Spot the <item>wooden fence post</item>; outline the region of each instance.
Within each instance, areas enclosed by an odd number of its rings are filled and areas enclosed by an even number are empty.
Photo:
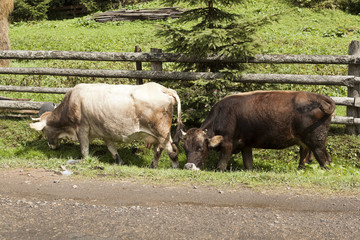
[[[352,41],[349,46],[348,53],[349,55],[353,55],[357,57],[360,57],[360,42],[358,41]],[[355,99],[355,104],[360,98],[360,86],[357,82],[353,87],[349,87],[348,90],[348,97],[354,97]],[[348,75],[359,77],[360,75],[360,65],[356,64],[349,64],[348,69]],[[349,117],[353,117],[355,118],[360,117],[360,111],[355,107],[347,107],[347,116]],[[346,129],[346,133],[352,135],[356,135],[360,133],[360,127],[356,125],[348,125]]]
[[[163,70],[162,63],[163,62],[151,62],[151,71],[161,71]],[[150,51],[150,53],[162,53],[162,49],[151,48]]]
[[[136,61],[136,70],[142,70],[142,62],[140,61]],[[136,84],[139,85],[143,84],[143,79],[141,78],[137,78],[136,80]],[[135,46],[135,52],[140,52],[142,51],[140,47],[139,46]]]

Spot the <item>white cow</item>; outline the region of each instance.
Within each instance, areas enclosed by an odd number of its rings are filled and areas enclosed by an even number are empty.
[[[43,131],[48,141],[49,146],[53,149],[58,148],[60,143],[58,139],[67,137],[80,142],[81,153],[84,158],[89,155],[89,144],[93,138],[99,138],[103,139],[113,157],[118,164],[123,164],[123,160],[119,156],[114,142],[128,142],[142,138],[148,144],[154,145],[154,157],[151,167],[156,167],[162,151],[165,148],[172,161],[172,167],[178,167],[177,149],[171,137],[170,130],[172,121],[174,105],[177,101],[178,123],[177,132],[176,136],[180,136],[179,132],[182,127],[181,116],[181,103],[176,91],[153,82],[142,85],[119,85],[97,84],[80,84],[68,91],[62,103],[51,112],[46,112],[37,119],[35,123],[31,123],[30,127],[39,131]]]

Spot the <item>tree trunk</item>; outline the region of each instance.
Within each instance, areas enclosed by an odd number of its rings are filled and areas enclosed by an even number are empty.
[[[14,4],[14,0],[1,0],[0,3],[0,50],[10,50],[10,41],[8,35],[8,19],[10,14],[13,10]],[[10,60],[4,59],[0,59],[0,67],[8,67],[10,62]]]

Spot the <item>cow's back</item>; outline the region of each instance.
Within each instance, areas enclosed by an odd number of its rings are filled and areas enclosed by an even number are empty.
[[[119,141],[127,141],[127,138],[138,132],[142,132],[151,133],[149,129],[143,124],[154,125],[151,121],[156,119],[154,114],[160,109],[170,108],[173,101],[171,97],[163,93],[162,89],[167,89],[160,85],[155,83],[140,85],[118,85],[96,84],[78,84],[72,91],[70,102],[72,109],[81,109],[81,121],[85,124],[89,124],[91,130],[91,134],[95,137],[101,137]]]

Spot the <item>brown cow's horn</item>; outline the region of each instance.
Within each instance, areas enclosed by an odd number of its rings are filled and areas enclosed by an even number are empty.
[[[37,122],[41,120],[41,118],[32,118],[31,117],[32,121]]]

